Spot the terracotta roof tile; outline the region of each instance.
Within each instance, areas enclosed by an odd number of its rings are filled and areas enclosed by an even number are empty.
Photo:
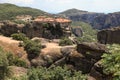
[[[67,23],[71,22],[71,20],[63,18],[54,18],[42,16],[39,16],[33,21],[38,22],[56,22],[63,23]]]

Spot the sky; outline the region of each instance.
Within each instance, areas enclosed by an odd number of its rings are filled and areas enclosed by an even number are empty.
[[[20,6],[29,7],[40,9],[50,13],[58,13],[64,11],[68,9],[75,8],[81,10],[83,10],[93,12],[109,13],[116,12],[120,11],[120,0],[0,0],[0,3],[10,3],[15,4]]]

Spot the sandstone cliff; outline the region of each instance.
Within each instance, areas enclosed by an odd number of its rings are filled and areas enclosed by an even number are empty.
[[[120,43],[120,35],[119,37],[120,31],[120,27],[114,27],[116,28],[112,28],[104,30],[99,31],[97,35],[98,41],[99,42],[105,44],[111,44],[116,43]]]
[[[19,24],[8,21],[1,22],[0,29],[0,33],[6,36],[11,36],[11,34],[20,32],[26,34],[26,36],[30,38],[37,37],[41,37],[49,39],[54,39],[64,37],[66,36],[67,37],[71,35],[71,28],[70,26],[71,20],[60,18],[55,18],[57,19],[53,18],[52,18],[41,17],[37,18],[33,21],[29,23],[23,24]]]

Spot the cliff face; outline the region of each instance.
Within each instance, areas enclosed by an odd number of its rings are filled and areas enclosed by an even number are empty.
[[[59,14],[61,15],[69,18],[74,21],[79,21],[86,22],[91,24],[93,28],[98,29],[104,29],[112,27],[120,26],[120,12],[106,14],[102,13],[96,13],[92,12],[82,11],[75,9],[72,9],[65,11]]]
[[[95,28],[100,29],[104,29],[112,27],[120,26],[120,12],[116,13],[112,13],[100,16],[96,17],[92,23],[91,25]]]
[[[120,27],[116,27],[114,28],[103,30],[97,33],[99,34],[97,34],[98,42],[99,42],[103,44],[111,44],[116,43],[120,44],[120,35],[119,37],[120,31]]]
[[[96,18],[97,17],[105,15],[104,13],[98,13],[85,11],[80,10],[76,9],[69,9],[69,10],[59,13],[59,15],[67,17],[70,19],[74,21],[79,21],[86,22],[92,24],[93,24],[93,23]]]
[[[61,27],[61,25],[56,23],[57,24],[49,23],[45,23],[33,22],[35,23],[25,25],[25,27],[23,27],[22,32],[28,36],[30,38],[37,37],[41,37],[49,39],[54,39],[59,38],[64,36],[68,36],[67,35]]]
[[[21,32],[25,34],[30,38],[37,37],[41,37],[49,39],[53,39],[70,36],[71,33],[70,28],[70,21],[69,23],[67,22],[62,23],[60,22],[47,22],[33,21],[32,23],[24,24],[18,24],[11,22],[1,22],[0,29],[0,33],[6,36],[11,36],[11,34]]]
[[[7,21],[5,22],[1,22],[2,25],[0,25],[0,33],[6,36],[9,36],[14,33],[21,32],[22,32],[22,28],[25,26],[21,24],[21,25],[16,24],[12,22]]]

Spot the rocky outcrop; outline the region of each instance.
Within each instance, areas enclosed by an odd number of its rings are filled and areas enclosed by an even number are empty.
[[[101,59],[101,57],[103,54],[103,53],[107,52],[107,50],[105,46],[105,45],[98,43],[90,43],[84,42],[82,43],[77,45],[77,50],[78,52],[83,54],[87,59],[94,60],[96,61],[97,59],[97,61]]]
[[[46,54],[45,55],[33,60],[32,59],[32,64],[36,66],[43,66],[52,67],[53,65],[56,66],[62,66],[66,65],[71,69],[75,70],[79,70],[83,72],[84,73],[90,73],[91,69],[93,68],[94,64],[100,60],[103,53],[106,52],[106,49],[104,45],[103,44],[95,43],[81,43],[83,44],[78,44],[77,48],[77,52],[75,48],[75,47],[68,46],[66,47],[61,48],[61,52],[55,52],[54,49],[51,53],[51,50]]]
[[[12,22],[6,21],[5,22],[1,22],[2,24],[0,28],[0,33],[6,36],[10,36],[11,34],[21,32],[23,27],[25,26],[22,24],[16,24]]]
[[[101,29],[99,30],[108,28],[113,27],[120,26],[120,12],[111,13],[107,14],[102,13],[98,13],[83,11],[75,9],[72,9],[65,11],[59,14],[65,16],[74,21],[79,21],[86,22],[91,24],[93,28],[97,29]]]
[[[90,23],[92,23],[97,16],[100,16],[104,14],[102,13],[98,13],[85,11],[80,10],[76,9],[71,9],[67,10],[58,14],[65,16],[74,21],[80,21]]]
[[[105,30],[99,31],[97,35],[98,41],[99,42],[103,44],[107,44],[120,43],[120,35],[119,37],[120,31],[120,27],[116,27],[116,28],[107,29]]]
[[[117,13],[111,13],[104,15],[99,16],[95,18],[93,22],[91,24],[94,28],[99,29],[106,29],[112,27],[120,26],[120,12],[115,12]]]
[[[105,75],[103,73],[103,69],[101,65],[101,62],[99,61],[95,63],[90,72],[90,76],[94,77],[96,80],[105,80]]]
[[[11,34],[20,32],[26,34],[26,36],[30,38],[37,37],[41,37],[49,39],[56,39],[61,37],[65,37],[65,36],[67,37],[71,35],[71,30],[69,29],[70,27],[69,25],[71,24],[67,22],[68,23],[64,22],[65,23],[61,22],[63,23],[59,22],[51,22],[53,23],[46,22],[42,23],[38,21],[33,21],[32,23],[24,24],[18,24],[11,22],[6,21],[1,23],[3,25],[0,25],[0,33],[6,36],[10,36]]]
[[[77,37],[82,37],[83,36],[83,32],[82,28],[78,27],[79,28],[72,28],[72,33]]]

